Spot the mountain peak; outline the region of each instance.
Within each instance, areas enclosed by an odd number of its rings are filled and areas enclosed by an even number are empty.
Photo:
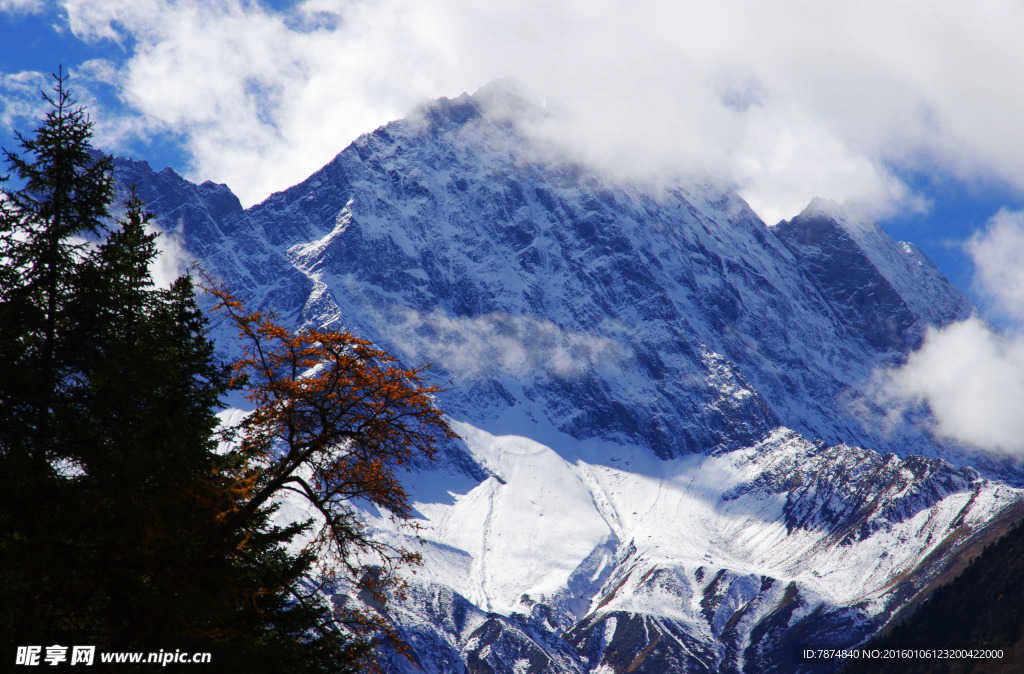
[[[416,127],[426,124],[428,128],[436,129],[464,125],[472,120],[484,119],[494,123],[516,123],[536,121],[543,118],[546,113],[541,98],[514,77],[504,77],[492,81],[476,90],[472,95],[465,92],[454,98],[425,99],[418,104],[406,119]]]
[[[841,205],[833,199],[815,196],[803,210],[800,215],[812,215],[816,214],[827,215],[833,217],[840,217],[847,214],[853,209],[849,206]]]
[[[511,76],[507,76],[492,81],[479,88],[471,97],[490,115],[499,116],[503,115],[515,116],[543,114],[544,107],[541,98],[522,82]]]
[[[940,270],[916,246],[896,241],[879,225],[858,208],[815,197],[802,212],[791,220],[779,223],[773,230],[800,262],[805,271],[834,305],[843,305],[840,314],[853,321],[851,325],[856,331],[870,336],[871,343],[877,347],[912,348],[918,344],[925,325],[940,326],[966,318],[974,311],[973,304],[943,276]]]
[[[865,232],[882,231],[878,224],[861,209],[849,204],[841,204],[829,198],[814,197],[804,209],[790,221],[783,221],[778,225],[786,225],[799,224],[804,232],[804,236],[814,237],[823,235],[825,229],[837,227],[856,239]]]

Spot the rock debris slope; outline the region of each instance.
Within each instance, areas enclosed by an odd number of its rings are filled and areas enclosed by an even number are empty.
[[[432,362],[431,376],[450,388],[438,399],[464,440],[439,462],[409,475],[408,485],[425,528],[421,545],[374,512],[365,515],[381,536],[421,546],[426,564],[413,578],[409,599],[391,609],[413,649],[414,664],[396,655],[387,665],[396,671],[549,672],[829,670],[839,663],[799,663],[793,645],[850,646],[874,634],[899,610],[963,563],[979,543],[1001,531],[1020,509],[1017,472],[932,439],[919,423],[882,430],[871,395],[872,372],[896,364],[919,344],[926,328],[965,319],[974,309],[915,246],[892,241],[878,226],[832,203],[817,200],[793,220],[768,228],[730,189],[707,178],[629,184],[540,151],[527,131],[547,114],[511,83],[501,80],[470,96],[427,102],[408,117],[363,136],[306,181],[245,210],[224,185],[189,183],[167,169],[156,174],[143,162],[117,160],[120,183],[133,182],[167,231],[250,303],[273,306],[293,323],[345,328],[399,354],[410,366]]]

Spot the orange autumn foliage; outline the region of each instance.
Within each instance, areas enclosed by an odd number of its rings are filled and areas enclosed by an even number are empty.
[[[235,365],[235,383],[243,386],[255,410],[241,423],[238,450],[249,469],[259,474],[258,485],[242,509],[231,517],[227,526],[237,526],[274,496],[288,491],[301,495],[322,518],[314,541],[326,579],[349,584],[350,591],[369,596],[369,605],[384,603],[388,592],[401,591],[402,585],[393,572],[400,564],[419,564],[419,554],[370,537],[352,501],[372,504],[412,527],[410,501],[395,472],[398,467],[435,456],[438,444],[457,437],[432,401],[439,388],[424,385],[420,369],[402,369],[393,356],[346,332],[306,329],[295,333],[284,328],[265,312],[249,311],[224,289],[207,287],[236,326],[244,346],[244,355]],[[379,630],[384,624],[364,611],[341,616],[350,627]]]

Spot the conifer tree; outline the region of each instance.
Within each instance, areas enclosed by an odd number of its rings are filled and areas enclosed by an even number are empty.
[[[76,622],[65,607],[79,599],[76,583],[60,572],[78,550],[74,542],[80,523],[76,512],[75,489],[67,476],[78,469],[66,450],[74,433],[70,410],[83,374],[73,368],[84,344],[74,318],[83,313],[74,290],[77,274],[89,254],[81,237],[102,232],[113,190],[109,159],[95,159],[90,144],[92,125],[83,110],[74,104],[67,89],[65,75],[58,74],[53,97],[44,95],[51,108],[33,137],[17,136],[25,155],[5,151],[6,159],[22,189],[0,191],[0,263],[4,270],[0,290],[0,352],[6,375],[0,378],[0,571],[0,601],[5,619],[0,629],[14,630],[47,617],[62,629]]]
[[[234,453],[219,453],[216,415],[231,372],[217,363],[190,277],[181,277],[167,289],[155,289],[149,270],[157,250],[142,203],[131,197],[119,222],[110,222],[107,209],[113,196],[110,159],[98,158],[90,146],[91,124],[84,111],[73,103],[61,72],[45,119],[32,137],[19,137],[23,154],[5,153],[21,188],[0,190],[0,355],[8,368],[0,381],[0,630],[5,642],[1,658],[13,657],[15,644],[95,645],[101,650],[213,652],[218,671],[350,672],[366,645],[334,629],[326,606],[295,595],[314,566],[312,552],[290,554],[284,546],[310,525],[301,522],[282,527],[271,524],[275,505],[263,502],[227,532],[223,523],[242,509],[254,492],[259,473]]]
[[[76,380],[75,373],[66,369],[66,351],[76,348],[74,325],[69,321],[74,295],[70,290],[86,246],[78,237],[103,232],[113,194],[110,159],[94,159],[90,140],[93,126],[82,108],[75,105],[66,87],[66,75],[57,75],[54,96],[43,95],[52,107],[33,137],[17,136],[26,155],[3,151],[22,188],[16,191],[2,190],[0,200],[0,255],[5,267],[0,314],[0,330],[4,330],[3,349],[11,374],[0,391],[0,406],[3,410],[2,436],[6,444],[15,443],[43,474],[52,456],[45,455],[59,445],[62,430],[55,428],[49,411],[59,406],[61,397]]]
[[[217,672],[357,672],[372,662],[370,634],[389,631],[381,607],[387,591],[401,586],[392,571],[400,563],[417,563],[418,555],[370,538],[351,501],[362,498],[408,521],[412,511],[394,469],[416,457],[433,457],[436,443],[455,436],[430,398],[438,389],[421,384],[418,370],[399,369],[389,355],[348,334],[319,331],[289,332],[263,312],[248,312],[224,290],[214,290],[239,329],[247,355],[233,369],[217,363],[191,277],[183,276],[166,288],[155,288],[149,268],[158,252],[149,214],[133,193],[116,222],[108,213],[114,193],[110,161],[91,149],[92,123],[71,97],[61,71],[45,119],[31,137],[18,136],[23,155],[4,151],[19,189],[6,189],[10,178],[0,179],[0,466],[0,632],[7,643],[0,658],[13,657],[13,645],[95,645],[99,650],[212,652]],[[226,450],[216,416],[223,393],[243,384],[256,408]],[[311,521],[274,524],[278,501],[286,491],[304,497],[323,522],[316,530]],[[332,587],[362,594],[364,600],[340,611],[329,607],[321,590]],[[311,542],[298,553],[286,547],[299,536]]]

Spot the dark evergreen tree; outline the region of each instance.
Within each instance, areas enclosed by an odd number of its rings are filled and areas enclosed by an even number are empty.
[[[113,191],[108,158],[97,159],[90,146],[91,125],[83,110],[72,103],[63,74],[58,76],[49,114],[32,138],[19,137],[24,156],[5,153],[21,188],[0,192],[0,351],[7,372],[0,379],[0,630],[10,645],[0,657],[13,657],[16,644],[96,645],[100,650],[212,651],[218,671],[347,671],[368,646],[333,627],[329,611],[316,594],[302,595],[303,581],[312,572],[312,555],[287,553],[285,545],[308,528],[308,523],[272,526],[273,504],[248,509],[245,521],[225,531],[224,522],[240,511],[259,485],[261,475],[240,452],[218,452],[217,412],[231,372],[217,363],[188,275],[165,289],[155,288],[148,268],[158,251],[143,206],[133,195],[125,205],[125,214],[104,238]]]
[[[19,191],[5,191],[0,218],[0,239],[7,277],[2,296],[4,326],[19,329],[18,340],[5,341],[5,355],[13,356],[12,378],[3,389],[3,402],[13,402],[4,429],[6,441],[19,443],[36,461],[45,462],[50,458],[38,454],[59,444],[60,430],[53,427],[50,408],[59,405],[59,398],[75,380],[74,373],[62,370],[62,348],[75,348],[67,319],[73,294],[68,292],[86,245],[75,238],[103,231],[113,193],[110,158],[95,160],[90,143],[92,125],[82,108],[75,105],[65,86],[66,77],[58,75],[54,97],[44,96],[52,108],[32,138],[17,135],[26,157],[4,151],[8,162],[23,185]]]
[[[953,652],[951,656],[888,661],[870,660],[851,661],[844,672],[897,673],[956,673],[977,672],[1008,673],[1024,671],[1024,521],[1017,521],[1003,536],[983,549],[954,580],[939,587],[910,615],[869,642],[865,647],[873,649],[943,649]],[[964,652],[983,651],[984,657],[955,657],[957,651]]]
[[[73,433],[68,412],[83,373],[73,370],[82,342],[74,317],[83,313],[72,290],[78,272],[89,254],[82,237],[102,232],[113,189],[108,160],[95,160],[90,144],[91,124],[83,110],[73,104],[61,73],[53,97],[46,97],[52,107],[33,137],[18,136],[24,156],[5,151],[6,159],[22,189],[0,191],[0,257],[4,269],[0,293],[0,354],[5,370],[0,380],[0,568],[4,576],[0,585],[4,621],[0,628],[12,636],[47,618],[61,631],[76,622],[65,607],[79,599],[77,583],[60,572],[77,553],[76,533],[81,524],[75,501],[76,488],[68,476],[77,470],[66,450]]]

